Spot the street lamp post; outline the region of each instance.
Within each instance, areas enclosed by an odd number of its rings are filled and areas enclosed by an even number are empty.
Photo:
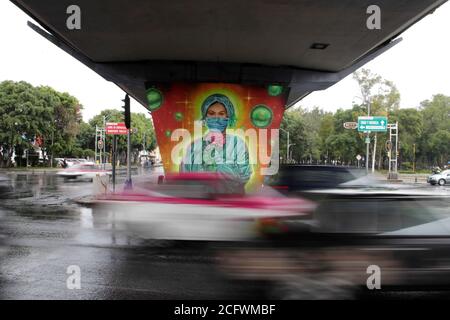
[[[51,168],[53,168],[53,164],[54,152],[53,148],[54,140],[54,128],[52,131],[52,132],[51,149],[52,147],[51,154]]]
[[[101,157],[102,165],[103,163],[103,169],[107,168],[106,167],[107,156],[106,149],[106,120],[110,118],[111,116],[111,114],[107,115],[104,115],[103,118],[103,138],[102,136],[103,142],[103,157]]]

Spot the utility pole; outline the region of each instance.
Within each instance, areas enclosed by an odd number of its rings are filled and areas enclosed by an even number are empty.
[[[113,143],[112,150],[113,148],[112,157],[112,162],[113,160],[112,167],[113,193],[115,193],[116,175],[116,165],[117,159],[116,161],[117,143],[117,136],[115,135],[113,135]]]
[[[53,168],[54,151],[53,149],[54,141],[54,128],[52,131],[52,140],[51,144],[52,148],[51,155],[51,168]]]
[[[372,173],[374,173],[375,169],[376,155],[377,139],[377,135],[375,132],[374,144],[372,158]]]
[[[97,149],[98,145],[97,140],[98,139],[97,136],[97,125],[95,131],[96,131],[95,136],[95,150],[94,163],[97,164]]]
[[[413,173],[415,173],[416,169],[416,145],[414,142],[413,147]]]
[[[398,149],[399,139],[398,126],[398,122],[394,123],[396,124],[388,124],[390,146],[391,144],[389,155],[389,170],[388,179],[397,179],[398,177],[397,169],[398,165]],[[393,153],[392,147],[395,147],[394,151]],[[393,142],[393,138],[395,139],[395,143]]]
[[[370,173],[369,172],[369,161],[370,143],[370,131],[367,131],[366,142],[366,160],[365,158],[366,166],[366,174]],[[370,116],[370,98],[368,98],[367,103],[368,112],[368,116]]]
[[[103,142],[103,158],[101,159],[103,164],[103,170],[105,170],[106,166],[106,160],[107,156],[106,151],[106,134],[103,134],[103,138],[102,136]],[[106,130],[106,117],[104,114],[103,119],[103,130]]]
[[[127,189],[129,187],[131,188],[131,147],[131,129],[128,129],[127,138],[127,178],[126,185]]]
[[[95,163],[101,165],[103,161],[102,160],[102,150],[104,150],[104,143],[105,143],[104,139],[105,133],[105,129],[97,126],[96,124],[95,144]]]

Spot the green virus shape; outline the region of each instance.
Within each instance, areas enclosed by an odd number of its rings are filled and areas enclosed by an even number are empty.
[[[171,137],[171,133],[173,133],[169,130],[166,130],[165,133],[166,138],[167,137]]]
[[[176,112],[174,115],[175,120],[178,121],[182,121],[183,119],[183,114],[180,112]]]
[[[272,96],[276,96],[280,95],[283,91],[283,87],[279,85],[269,85],[267,89],[269,95]]]
[[[163,97],[162,93],[158,90],[154,88],[151,88],[146,91],[146,94],[149,111],[154,111],[161,107],[161,106],[163,102]]]
[[[259,128],[265,128],[269,126],[272,122],[273,118],[273,114],[272,110],[268,107],[264,105],[256,105],[252,110],[250,114],[250,118],[253,125]]]

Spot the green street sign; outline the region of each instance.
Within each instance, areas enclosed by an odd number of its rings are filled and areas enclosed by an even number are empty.
[[[358,131],[361,132],[386,132],[387,130],[387,123],[388,125],[387,117],[381,116],[361,116],[363,117],[358,117]]]

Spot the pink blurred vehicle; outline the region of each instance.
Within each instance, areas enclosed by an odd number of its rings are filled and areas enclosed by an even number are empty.
[[[284,232],[294,221],[307,219],[315,208],[315,204],[305,199],[285,197],[270,187],[262,187],[259,191],[249,194],[244,194],[239,182],[232,177],[214,173],[181,173],[168,175],[157,184],[144,182],[135,184],[133,191],[114,193],[99,196],[95,202],[94,213],[102,211],[112,220],[127,230],[144,238],[180,240],[233,241],[252,239],[259,236],[262,232]]]

